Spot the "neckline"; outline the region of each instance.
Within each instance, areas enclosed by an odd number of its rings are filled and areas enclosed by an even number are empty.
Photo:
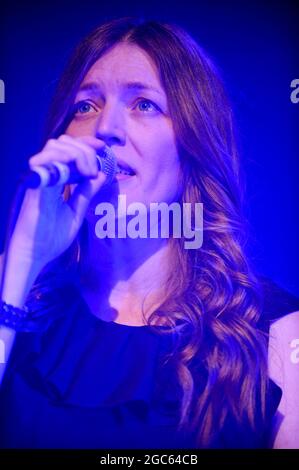
[[[103,323],[109,325],[111,324],[117,326],[117,327],[132,328],[147,328],[151,326],[149,325],[133,325],[120,323],[112,320],[110,321],[104,320],[103,318],[99,317],[92,313],[90,309],[88,309],[88,313],[97,321],[101,323]]]
[[[137,330],[137,329],[150,331],[148,330],[153,329],[167,329],[169,330],[170,328],[164,325],[150,325],[146,324],[142,325],[133,325],[121,323],[111,320],[113,321],[109,321],[102,319],[104,318],[99,317],[92,312],[89,306],[83,297],[80,294],[80,300],[84,307],[84,310],[88,316],[93,322],[104,325],[110,326],[110,325],[116,328]]]
[[[156,330],[157,331],[171,331],[171,328],[167,326],[163,325],[147,325],[149,324],[141,325],[130,325],[117,322],[113,321],[107,321],[99,317],[92,313],[92,312],[87,305],[87,313],[91,320],[97,324],[100,325],[109,327],[110,326],[113,328],[121,330],[134,331],[143,331],[151,333]]]
[[[140,330],[145,331],[162,330],[160,331],[167,330],[171,330],[170,326],[162,325],[151,325],[147,324],[141,325],[133,325],[121,323],[114,321],[108,321],[94,314],[90,308],[88,304],[82,295],[81,296],[80,290],[78,286],[72,286],[75,287],[75,296],[83,308],[84,314],[91,320],[96,324],[108,326],[125,330],[133,330],[135,331]]]

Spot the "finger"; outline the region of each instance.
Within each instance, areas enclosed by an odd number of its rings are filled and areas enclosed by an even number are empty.
[[[96,137],[89,135],[85,135],[78,137],[74,137],[67,134],[61,134],[64,136],[75,141],[78,141],[86,144],[90,146],[96,150],[100,150],[104,148],[106,145],[106,143],[102,140]]]
[[[96,151],[96,154],[100,154],[101,150],[102,150],[106,147],[106,143],[102,140],[98,138],[88,135],[78,137],[74,137],[67,134],[63,134],[57,139],[59,140],[60,138],[64,140],[65,141],[79,142],[83,144],[88,146],[88,148],[91,147]]]
[[[51,149],[47,149],[49,150],[43,150],[40,152],[36,154],[29,159],[28,163],[31,168],[38,165],[45,165],[54,161],[68,162],[70,157],[66,154],[61,152],[58,156],[57,154],[57,150]]]
[[[55,161],[66,163],[75,162],[77,168],[79,172],[85,176],[91,177],[95,177],[97,174],[97,169],[96,172],[92,169],[91,169],[89,164],[88,159],[85,154],[81,149],[65,145],[64,147],[62,143],[52,143],[48,148],[37,154],[30,159],[28,163],[31,169],[34,169],[34,166],[45,165],[51,163]]]
[[[95,150],[87,146],[86,148],[81,145],[77,142],[65,142],[62,140],[56,141],[52,144],[52,148],[57,148],[57,151],[61,151],[70,156],[71,157],[69,161],[74,161],[79,171],[85,175],[90,176],[96,177],[98,172]]]
[[[86,156],[87,162],[89,166],[92,173],[96,176],[98,172],[98,167],[97,163],[96,150],[92,147],[84,142],[81,141],[77,139],[76,140],[69,136],[64,134],[65,135],[61,135],[58,139],[58,143],[59,142],[64,145],[68,145],[75,149],[80,149],[84,154]]]

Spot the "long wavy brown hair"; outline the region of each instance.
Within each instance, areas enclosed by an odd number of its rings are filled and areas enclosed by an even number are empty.
[[[149,326],[162,318],[170,325],[174,340],[172,353],[166,357],[165,361],[174,361],[178,380],[182,390],[182,398],[179,425],[195,432],[198,447],[208,447],[221,430],[227,417],[232,415],[242,427],[243,422],[250,423],[254,431],[258,421],[265,415],[265,400],[267,381],[266,349],[264,336],[257,326],[261,309],[259,285],[249,265],[245,250],[247,237],[243,208],[244,181],[241,174],[235,136],[232,111],[217,70],[201,47],[179,26],[152,21],[145,22],[134,18],[122,18],[102,24],[80,43],[68,65],[58,86],[50,111],[46,136],[55,138],[64,132],[72,118],[71,111],[79,85],[92,64],[113,46],[122,41],[135,44],[147,52],[155,64],[167,96],[181,160],[184,190],[180,202],[203,203],[204,211],[204,242],[200,249],[184,249],[184,239],[169,239],[176,266],[168,284],[168,296],[161,306],[147,319]],[[199,362],[203,370],[201,387],[196,386],[196,366]]]

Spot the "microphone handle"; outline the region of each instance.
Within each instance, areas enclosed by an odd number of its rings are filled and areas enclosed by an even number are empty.
[[[27,188],[31,188],[33,189],[60,184],[61,185],[69,183],[78,183],[84,181],[86,177],[78,172],[78,170],[74,161],[68,163],[56,162],[54,161],[49,164],[37,166],[27,172],[22,178],[22,182]],[[112,182],[115,176],[117,168],[116,158],[111,149],[107,146],[106,146],[97,153],[97,162],[99,171],[101,171],[106,175],[106,179],[104,183],[104,186],[110,185]]]

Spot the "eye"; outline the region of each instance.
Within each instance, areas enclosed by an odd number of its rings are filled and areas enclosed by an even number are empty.
[[[83,100],[78,102],[74,105],[73,112],[76,115],[84,115],[88,114],[92,111],[97,111],[96,107],[91,103],[88,101]]]
[[[141,111],[144,113],[152,113],[156,111],[160,112],[160,109],[156,104],[151,101],[147,99],[139,99],[136,105],[140,111]]]

